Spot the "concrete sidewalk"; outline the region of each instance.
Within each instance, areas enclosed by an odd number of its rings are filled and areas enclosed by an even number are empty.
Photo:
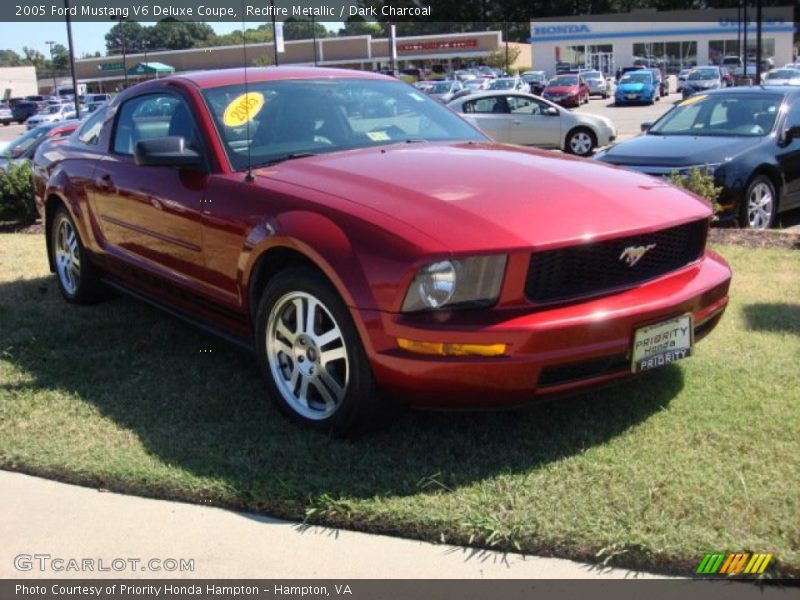
[[[605,569],[566,560],[497,553],[317,527],[307,527],[262,516],[214,508],[107,493],[0,470],[0,578],[190,577],[195,578],[508,578],[652,578],[658,576],[619,569]],[[147,566],[152,558],[169,567],[168,559],[194,559],[194,570],[185,572],[152,571]],[[72,558],[79,567],[84,559],[92,559],[94,571],[66,571]],[[48,555],[46,571],[40,570],[41,560],[24,556]],[[14,565],[31,566],[29,571],[19,571]],[[132,569],[130,558],[141,561]],[[110,568],[123,565],[125,570],[117,571]],[[100,562],[110,571],[99,571]]]

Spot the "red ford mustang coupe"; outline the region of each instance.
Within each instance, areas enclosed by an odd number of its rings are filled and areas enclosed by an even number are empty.
[[[682,359],[716,325],[727,304],[731,273],[724,260],[704,247],[711,211],[701,200],[651,177],[590,161],[494,143],[455,114],[412,87],[388,77],[354,71],[301,68],[271,68],[236,70],[189,74],[146,82],[126,90],[88,119],[70,139],[37,156],[34,186],[46,226],[47,251],[63,295],[69,302],[92,302],[101,283],[125,291],[254,349],[270,395],[284,413],[305,424],[339,435],[375,425],[389,402],[442,407],[511,405],[604,383]]]

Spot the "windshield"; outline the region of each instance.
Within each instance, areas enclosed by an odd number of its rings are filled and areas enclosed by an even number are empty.
[[[699,69],[691,72],[688,77],[689,80],[709,80],[714,79],[718,77],[718,73],[714,70],[708,69]]]
[[[405,142],[432,141],[486,141],[485,137],[449,109],[403,82],[365,79],[334,78],[251,83],[246,97],[243,83],[205,90],[204,95],[230,161],[236,170],[247,168],[249,151],[251,165],[262,165],[301,155],[324,153]]]
[[[619,82],[623,84],[628,83],[652,83],[652,74],[645,72],[631,72],[623,75]]]
[[[550,81],[549,85],[555,87],[564,87],[573,86],[577,85],[577,76],[562,76],[554,78]]]
[[[27,132],[11,141],[4,150],[0,154],[4,158],[18,158],[28,149],[32,146],[41,138],[46,135],[48,128],[40,127]]]
[[[514,87],[514,81],[507,79],[498,79],[490,84],[490,89],[497,90],[510,89]]]
[[[660,119],[649,129],[648,134],[669,135],[712,136],[745,136],[752,137],[767,135],[773,127],[782,99],[781,95],[712,95],[694,96],[678,105]]]
[[[452,84],[448,83],[437,83],[429,87],[429,92],[435,94],[442,94],[449,93],[451,90]]]
[[[769,72],[766,76],[767,79],[787,79],[800,78],[800,71],[788,69],[783,69],[781,70],[773,71]]]

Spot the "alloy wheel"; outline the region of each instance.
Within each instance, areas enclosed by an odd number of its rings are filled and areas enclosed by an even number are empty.
[[[266,332],[266,353],[269,369],[277,389],[291,409],[307,419],[316,420],[326,419],[336,412],[345,398],[349,381],[349,360],[344,334],[328,308],[317,298],[311,294],[297,291],[285,294],[275,302],[269,314]]]
[[[68,294],[72,295],[76,294],[80,283],[81,267],[77,235],[71,221],[63,216],[57,226],[55,244],[55,262],[60,283]]]
[[[771,224],[774,208],[774,195],[772,189],[766,182],[760,181],[750,189],[747,200],[747,210],[748,226],[753,229],[767,229]]]
[[[586,131],[578,131],[571,136],[569,143],[570,149],[575,155],[585,156],[591,151],[593,144],[591,136]]]

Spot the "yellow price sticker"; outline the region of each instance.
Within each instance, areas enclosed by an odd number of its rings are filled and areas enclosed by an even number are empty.
[[[370,131],[365,134],[373,141],[387,141],[391,139],[387,132],[383,131]]]
[[[264,96],[260,93],[256,92],[250,92],[237,97],[229,103],[224,112],[223,117],[223,122],[226,127],[238,127],[250,121],[258,114],[265,104]]]
[[[690,105],[704,100],[709,96],[705,95],[697,95],[687,98],[689,99],[683,100],[680,104],[680,106],[685,106]]]

